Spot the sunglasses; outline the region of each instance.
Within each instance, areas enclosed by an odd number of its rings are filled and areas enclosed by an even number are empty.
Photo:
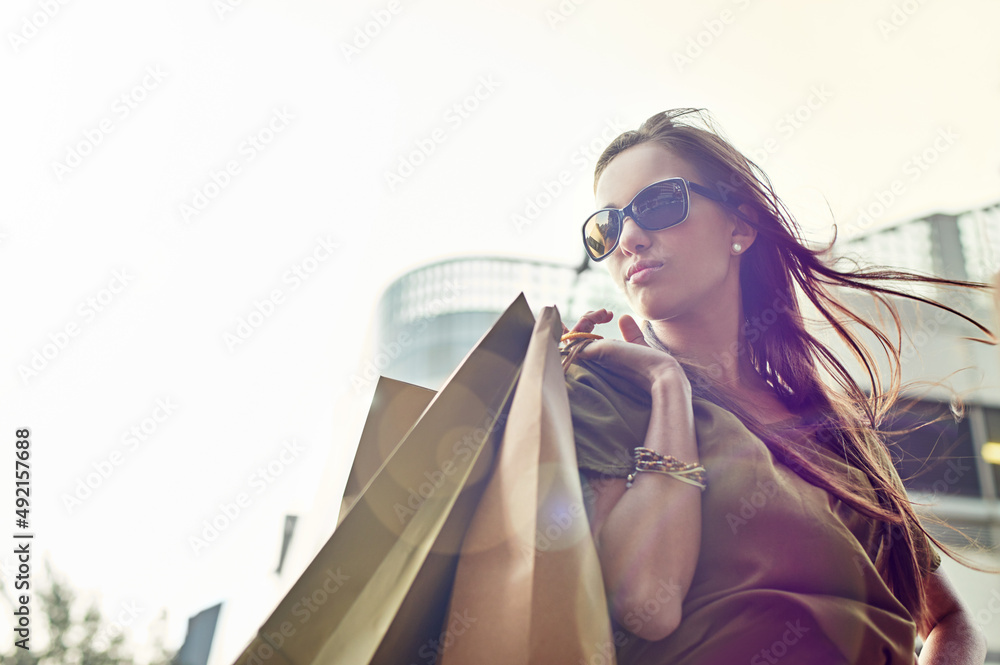
[[[658,231],[678,225],[687,219],[690,209],[690,191],[715,201],[724,202],[719,194],[703,186],[679,177],[674,177],[651,184],[640,191],[627,206],[621,209],[605,208],[593,213],[583,225],[583,240],[588,255],[595,261],[601,261],[612,253],[619,243],[625,219],[631,217],[640,228],[649,231]]]

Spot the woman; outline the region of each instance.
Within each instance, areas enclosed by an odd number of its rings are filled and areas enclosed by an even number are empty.
[[[809,250],[762,172],[714,132],[696,126],[697,111],[682,109],[652,116],[637,131],[624,132],[603,152],[596,165],[595,192],[599,210],[586,221],[583,238],[592,259],[602,261],[645,326],[626,314],[618,321],[624,341],[599,340],[581,349],[567,376],[581,472],[588,481],[589,513],[614,621],[629,633],[615,632],[620,663],[772,663],[780,661],[806,663],[914,663],[915,633],[925,641],[919,663],[983,663],[986,640],[944,575],[936,570],[939,559],[915,516],[876,429],[900,390],[895,370],[889,391],[868,396],[824,344],[806,332],[795,294],[796,286],[856,354],[879,387],[871,354],[841,322],[845,316],[870,329],[898,367],[900,350],[887,335],[840,305],[828,287],[850,287],[869,291],[895,312],[882,294],[905,295],[890,285],[903,281],[978,288],[986,287],[893,271],[839,271],[824,261],[825,250]],[[585,314],[572,331],[584,334],[613,319],[610,311]],[[822,367],[842,388],[834,392],[820,378]],[[633,461],[634,447],[648,450]]]

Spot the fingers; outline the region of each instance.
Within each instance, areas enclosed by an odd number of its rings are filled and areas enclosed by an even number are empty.
[[[610,322],[613,318],[613,312],[604,309],[594,311],[590,311],[583,315],[573,328],[571,332],[592,332],[596,325]]]
[[[594,311],[590,311],[583,315],[570,332],[592,332],[596,325],[607,323],[613,320],[613,313],[605,308]],[[626,314],[619,317],[619,327],[623,338],[626,342],[647,346],[643,333],[639,325],[632,316]],[[563,325],[563,334],[569,332]]]
[[[626,342],[640,344],[644,346],[648,346],[645,341],[644,336],[639,325],[632,316],[626,314],[619,317],[619,328],[623,338]]]

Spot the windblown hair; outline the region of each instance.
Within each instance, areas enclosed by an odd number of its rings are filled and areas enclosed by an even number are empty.
[[[977,321],[942,302],[901,289],[898,284],[926,284],[976,290],[991,289],[989,284],[961,281],[880,267],[838,269],[831,255],[833,240],[826,247],[808,248],[798,225],[774,191],[766,174],[725,140],[712,125],[711,119],[699,109],[676,109],[651,116],[637,129],[620,134],[602,153],[595,167],[595,186],[609,163],[624,150],[645,142],[656,142],[693,166],[702,178],[701,184],[715,188],[735,214],[757,231],[757,238],[741,257],[740,280],[744,322],[741,353],[746,353],[751,365],[792,413],[813,414],[817,440],[867,477],[875,494],[824,468],[816,455],[759,422],[709,377],[708,369],[680,357],[695,394],[730,410],[764,441],[776,459],[881,526],[881,543],[874,563],[881,576],[921,629],[928,629],[923,577],[930,568],[932,552],[915,545],[920,532],[952,558],[958,555],[923,529],[904,490],[895,481],[881,426],[901,394],[902,323],[891,297],[905,298],[938,307],[971,323],[986,335],[985,343],[996,344],[993,334]],[[850,350],[868,376],[871,393],[867,393],[830,348],[807,330],[796,294],[797,288]],[[896,331],[891,337],[877,325],[844,304],[833,290],[844,287],[868,293],[891,315]],[[867,347],[852,323],[871,333],[888,359],[888,387],[883,389],[875,353]],[[647,337],[666,351],[647,322]],[[823,383],[821,369],[834,381],[835,388]],[[762,327],[751,322],[774,321]]]

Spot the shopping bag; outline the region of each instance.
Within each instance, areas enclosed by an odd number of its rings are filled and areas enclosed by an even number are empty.
[[[557,345],[562,326],[557,310],[546,307],[536,323],[490,477],[463,542],[450,602],[449,619],[442,637],[440,665],[487,665],[615,662],[614,645],[600,565],[584,505],[564,375]]]
[[[344,491],[340,514],[337,521],[338,527],[362,492],[421,415],[437,391],[381,376],[377,381],[369,412],[358,443],[355,456]]]
[[[427,661],[422,653],[432,654],[440,636],[461,542],[483,489],[532,330],[533,318],[523,296],[519,296],[452,374],[364,488],[330,538],[239,657],[235,665],[279,664],[284,665],[381,663],[399,665]]]

